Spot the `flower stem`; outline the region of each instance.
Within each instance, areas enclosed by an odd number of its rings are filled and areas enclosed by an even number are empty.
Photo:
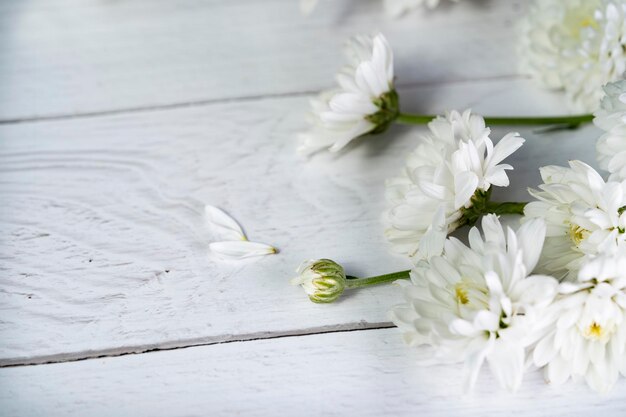
[[[351,276],[347,276],[346,288],[352,289],[381,284],[388,283],[401,279],[409,279],[411,270],[405,270],[397,272],[376,276],[365,278],[359,278]],[[502,202],[500,203],[487,201],[482,214],[486,214],[491,213],[500,215],[505,214],[523,214],[527,202]]]
[[[591,122],[594,117],[592,114],[584,114],[580,115],[545,117],[484,117],[486,125],[496,126],[500,125],[521,126],[556,125],[560,128],[572,129],[578,127],[582,124]],[[433,120],[437,116],[433,115],[419,115],[400,113],[396,120],[398,123],[407,124],[424,125]]]
[[[486,212],[495,214],[499,215],[504,214],[524,214],[524,209],[527,203],[525,202],[493,202],[489,201],[486,205]]]
[[[406,279],[410,278],[410,270],[401,271],[367,278],[356,279],[354,278],[346,280],[348,281],[346,287],[351,289],[364,287],[366,286],[375,285],[392,282],[401,279]]]

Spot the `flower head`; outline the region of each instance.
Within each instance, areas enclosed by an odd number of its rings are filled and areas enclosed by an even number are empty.
[[[311,102],[312,108],[311,120],[312,126],[310,130],[300,135],[301,143],[299,153],[308,154],[327,148],[332,152],[338,151],[354,139],[368,133],[380,133],[387,129],[399,114],[398,97],[393,84],[394,75],[392,50],[384,36],[380,34],[373,37],[363,36],[353,38],[348,45],[346,53],[351,63],[338,73],[336,78],[339,88],[324,92]]]
[[[594,123],[606,132],[598,139],[597,148],[598,160],[601,168],[609,171],[612,175],[612,179],[626,179],[626,80],[621,80],[616,82],[610,83],[604,86],[605,96],[602,100],[601,107],[595,114]]]
[[[301,285],[311,300],[316,303],[329,303],[333,302],[339,298],[343,292],[346,286],[346,276],[343,267],[332,260],[326,259],[320,259],[318,260],[309,260],[302,263],[296,272],[300,275],[290,281],[294,285]]]
[[[579,161],[571,161],[569,168],[553,166],[541,167],[541,175],[544,183],[539,186],[540,190],[529,190],[537,200],[528,204],[525,209],[526,219],[543,218],[548,225],[546,243],[538,269],[561,278],[565,276],[575,278],[585,255],[595,255],[626,244],[626,181],[605,181],[593,168]]]
[[[602,95],[602,85],[620,78],[626,69],[626,0],[536,0],[522,24],[523,35],[521,48],[522,60],[526,69],[530,71],[548,88],[564,89],[572,107],[580,111],[593,111],[597,109]]]
[[[470,247],[453,238],[446,240],[444,254],[420,262],[412,272],[410,283],[398,281],[403,288],[406,302],[392,310],[391,318],[404,334],[404,338],[408,345],[422,347],[420,361],[426,364],[464,362],[468,370],[467,387],[472,387],[484,362],[488,364],[501,385],[515,391],[521,384],[526,356],[526,348],[532,344],[534,331],[540,324],[543,310],[549,305],[556,293],[557,281],[550,277],[530,274],[538,260],[546,227],[541,219],[525,223],[516,233],[510,229],[504,230],[495,215],[487,215],[482,222],[484,237],[475,227],[469,232]]]
[[[509,182],[506,171],[513,167],[500,163],[519,148],[525,141],[516,133],[509,133],[495,145],[489,137],[490,129],[485,127],[484,119],[468,110],[461,114],[454,111],[429,123],[430,132],[422,138],[422,142],[410,156],[401,175],[387,182],[387,198],[392,207],[385,213],[384,220],[387,226],[386,235],[395,252],[421,257],[427,257],[439,253],[446,234],[465,224],[473,224],[481,213],[478,209],[487,202],[492,186],[508,186]]]
[[[626,251],[621,249],[615,252],[587,259],[574,282],[566,282],[560,285],[558,297],[547,316],[551,318],[547,332],[534,349],[533,358],[537,366],[545,366],[546,379],[553,384],[561,384],[571,377],[583,377],[591,388],[600,392],[606,392],[614,385],[620,373],[626,377]]]

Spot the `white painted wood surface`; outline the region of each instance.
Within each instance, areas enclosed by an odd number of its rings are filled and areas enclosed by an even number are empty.
[[[473,395],[462,395],[461,366],[416,367],[414,352],[403,345],[395,329],[387,329],[285,338],[210,346],[59,364],[0,369],[0,407],[6,417],[27,415],[108,417],[113,416],[233,416],[382,416],[517,416],[620,417],[626,415],[626,381],[622,380],[610,395],[598,396],[581,383],[569,383],[560,387],[547,386],[539,372],[530,372],[516,395],[494,388],[494,380],[486,373],[482,374]]]
[[[311,16],[304,17],[299,14],[298,0],[239,0],[235,1],[161,0],[110,1],[94,0],[21,0],[0,2],[0,70],[2,86],[0,90],[0,120],[8,120],[120,111],[139,108],[205,102],[232,98],[311,92],[330,85],[333,74],[342,64],[341,46],[347,37],[380,29],[387,34],[396,51],[398,75],[404,84],[483,78],[517,73],[515,60],[510,59],[510,47],[516,36],[511,24],[523,13],[525,1],[478,0],[434,13],[416,13],[398,21],[384,18],[380,0],[345,0],[323,1]]]
[[[436,112],[467,107],[492,115],[564,113],[561,96],[544,92],[518,73],[513,53],[516,34],[513,25],[526,6],[525,1],[468,1],[432,12],[418,12],[394,22],[383,17],[379,0],[324,1],[310,18],[300,17],[294,0],[235,1],[141,0],[123,2],[27,0],[0,4],[0,365],[20,365],[0,370],[0,415],[245,415],[306,414],[489,415],[515,410],[521,415],[588,414],[592,407],[608,416],[623,414],[624,383],[609,397],[600,397],[575,384],[560,390],[547,389],[535,373],[516,398],[500,392],[488,377],[473,397],[460,399],[460,367],[416,368],[394,329],[318,335],[314,333],[390,326],[385,312],[400,299],[394,287],[371,288],[348,294],[336,305],[316,306],[287,282],[302,259],[325,256],[341,261],[352,275],[366,275],[407,268],[405,260],[388,255],[380,224],[384,179],[395,174],[423,128],[394,127],[388,134],[362,140],[342,155],[320,155],[307,163],[295,156],[295,134],[302,129],[311,93],[332,83],[332,74],[342,63],[339,47],[348,35],[382,29],[395,47],[402,106],[408,111]],[[538,166],[580,158],[591,162],[597,130],[591,128],[546,135],[523,129],[528,144],[510,161],[516,166],[510,189],[495,192],[496,199],[527,199],[525,188],[539,183]],[[222,262],[207,256],[207,244],[215,238],[206,227],[202,214],[203,204],[219,205],[240,220],[251,239],[273,244],[281,250],[279,255],[240,263]],[[105,359],[94,357],[177,347],[182,349]],[[51,365],[26,364],[88,359]],[[507,130],[494,129],[493,138],[500,138]],[[328,362],[335,371],[331,379],[325,371]]]

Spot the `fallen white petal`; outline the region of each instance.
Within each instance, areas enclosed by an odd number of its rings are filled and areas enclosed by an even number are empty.
[[[277,249],[269,245],[257,242],[243,241],[224,241],[220,242],[214,242],[209,244],[210,251],[223,258],[230,259],[242,259],[250,257],[268,255],[277,253]]]
[[[247,241],[245,234],[239,224],[230,216],[222,210],[216,207],[209,205],[205,205],[205,213],[208,223],[220,233],[224,239],[242,240]]]

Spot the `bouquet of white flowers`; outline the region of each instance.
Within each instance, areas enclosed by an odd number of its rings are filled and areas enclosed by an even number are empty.
[[[524,372],[532,366],[545,369],[546,379],[556,385],[571,379],[584,379],[593,390],[608,391],[626,371],[626,79],[626,0],[537,0],[522,24],[520,51],[523,64],[546,87],[563,90],[572,110],[596,113],[545,117],[483,117],[468,110],[436,115],[416,115],[403,112],[396,87],[392,47],[382,34],[354,37],[345,48],[349,63],[336,75],[337,88],[320,94],[311,104],[310,129],[300,135],[300,152],[308,156],[326,149],[336,153],[356,139],[386,131],[392,123],[425,124],[429,128],[397,176],[386,181],[388,209],[381,215],[391,250],[410,259],[413,269],[369,278],[348,277],[340,264],[328,259],[305,261],[291,283],[302,286],[313,303],[335,303],[346,290],[395,281],[404,293],[405,303],[390,308],[390,319],[397,325],[408,345],[418,348],[421,363],[465,363],[467,389],[473,386],[484,362],[501,385],[514,392],[521,385]],[[545,125],[554,130],[576,127],[593,121],[604,132],[597,142],[598,165],[607,173],[600,173],[583,161],[572,160],[567,167],[547,166],[541,168],[542,185],[530,191],[530,202],[493,202],[492,188],[509,186],[508,172],[514,167],[503,162],[525,143],[518,133],[510,132],[499,140],[492,139],[489,125]],[[438,0],[385,1],[389,14],[396,16],[420,5],[435,7]],[[516,214],[521,219],[519,227],[503,227],[498,216]],[[467,232],[467,244],[449,234]],[[301,2],[308,13],[315,2]]]
[[[538,0],[521,26],[523,35],[520,49],[524,65],[547,87],[564,90],[571,107],[596,113],[573,116],[524,118],[484,118],[474,113],[451,111],[443,116],[403,114],[394,84],[393,51],[383,35],[357,37],[348,44],[349,65],[337,75],[338,89],[323,93],[313,103],[312,128],[301,136],[301,152],[308,154],[325,149],[337,151],[356,138],[385,131],[392,123],[428,124],[428,130],[398,176],[387,181],[388,210],[383,214],[385,233],[394,252],[410,257],[414,269],[363,279],[346,276],[342,267],[331,260],[307,261],[292,282],[301,285],[314,303],[336,302],[344,290],[395,281],[403,289],[406,303],[391,308],[390,317],[401,331],[407,344],[419,348],[421,363],[466,363],[466,386],[471,389],[485,361],[500,384],[513,392],[519,387],[528,365],[544,368],[547,381],[559,385],[570,378],[584,378],[593,390],[608,391],[621,375],[626,377],[626,81],[622,79],[626,66],[626,0]],[[525,143],[518,133],[508,133],[494,145],[488,125],[548,125],[571,128],[592,121],[605,132],[597,141],[598,164],[607,171],[607,179],[583,161],[570,161],[569,167],[547,166],[541,169],[543,184],[531,191],[532,202],[492,202],[492,187],[508,187],[510,165],[501,163]],[[519,230],[501,226],[498,215],[522,214]],[[468,225],[467,245],[448,234]],[[404,3],[395,15],[423,2]],[[475,226],[481,218],[482,232]]]

